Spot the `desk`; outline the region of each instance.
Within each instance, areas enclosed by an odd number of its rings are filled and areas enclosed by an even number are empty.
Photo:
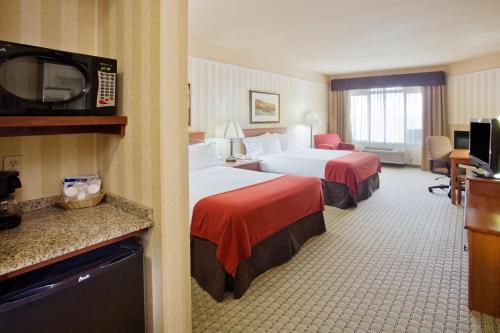
[[[471,161],[469,157],[469,151],[466,149],[453,149],[450,155],[451,170],[450,174],[451,182],[451,200],[452,204],[456,204],[457,182],[457,176],[458,164],[471,164]]]

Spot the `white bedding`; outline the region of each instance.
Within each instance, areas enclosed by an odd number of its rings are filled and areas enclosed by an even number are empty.
[[[260,183],[274,179],[283,176],[282,174],[266,173],[228,167],[222,166],[217,166],[191,171],[189,174],[189,197],[190,219],[191,220],[193,209],[197,202],[206,197]]]
[[[261,168],[262,171],[286,174],[291,174],[295,175],[316,177],[324,179],[325,177],[325,168],[328,161],[348,155],[352,154],[352,151],[313,149],[298,149],[300,150],[284,151],[277,153],[262,155],[259,156]]]

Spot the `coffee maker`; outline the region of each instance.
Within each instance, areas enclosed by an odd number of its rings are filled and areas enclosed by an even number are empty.
[[[21,183],[19,177],[19,172],[15,171],[0,171],[0,230],[13,228],[18,226],[21,222],[21,217],[20,210],[13,194],[17,188],[21,188]]]

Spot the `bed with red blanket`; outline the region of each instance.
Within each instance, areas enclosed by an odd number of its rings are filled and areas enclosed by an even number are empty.
[[[342,208],[346,208],[356,206],[359,201],[367,199],[375,190],[379,188],[379,177],[378,175],[381,171],[381,162],[377,155],[370,153],[353,151],[348,155],[334,159],[329,160],[325,167],[325,176],[322,182],[324,190],[324,198],[326,204]]]
[[[299,150],[287,151],[259,156],[261,160],[261,167],[263,171],[317,177],[322,180],[324,200],[325,204],[341,208],[355,207],[359,201],[366,199],[371,196],[373,192],[379,188],[379,178],[378,174],[381,170],[381,164],[378,155],[364,152],[331,150],[307,149],[297,149]]]
[[[191,274],[202,288],[218,301],[223,301],[225,292],[232,291],[235,298],[240,298],[249,287],[253,279],[270,268],[290,260],[306,240],[325,231],[323,215],[324,206],[320,179],[308,177],[270,174],[225,167],[214,167],[190,172],[191,239]]]
[[[324,200],[325,204],[343,209],[356,206],[359,201],[364,200],[371,196],[373,192],[379,188],[379,172],[381,172],[381,164],[378,156],[370,153],[341,150],[330,150],[299,148],[294,142],[294,134],[288,133],[286,128],[256,128],[243,130],[246,137],[240,150],[250,154],[257,152],[260,160],[261,170],[267,172],[317,177],[322,180]]]

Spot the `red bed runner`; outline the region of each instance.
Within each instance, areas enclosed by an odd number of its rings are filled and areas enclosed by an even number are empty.
[[[208,240],[217,245],[216,256],[230,275],[235,276],[238,265],[241,261],[251,256],[253,246],[291,224],[309,215],[324,209],[320,179],[316,178],[287,175],[272,180],[243,188],[207,197],[199,201],[194,207],[190,235]]]
[[[375,154],[363,152],[353,152],[353,153],[337,159],[331,160],[326,164],[325,171],[325,179],[328,181],[344,184],[349,188],[349,194],[354,195],[359,186],[359,183],[376,173],[381,172],[381,166],[379,157]]]

